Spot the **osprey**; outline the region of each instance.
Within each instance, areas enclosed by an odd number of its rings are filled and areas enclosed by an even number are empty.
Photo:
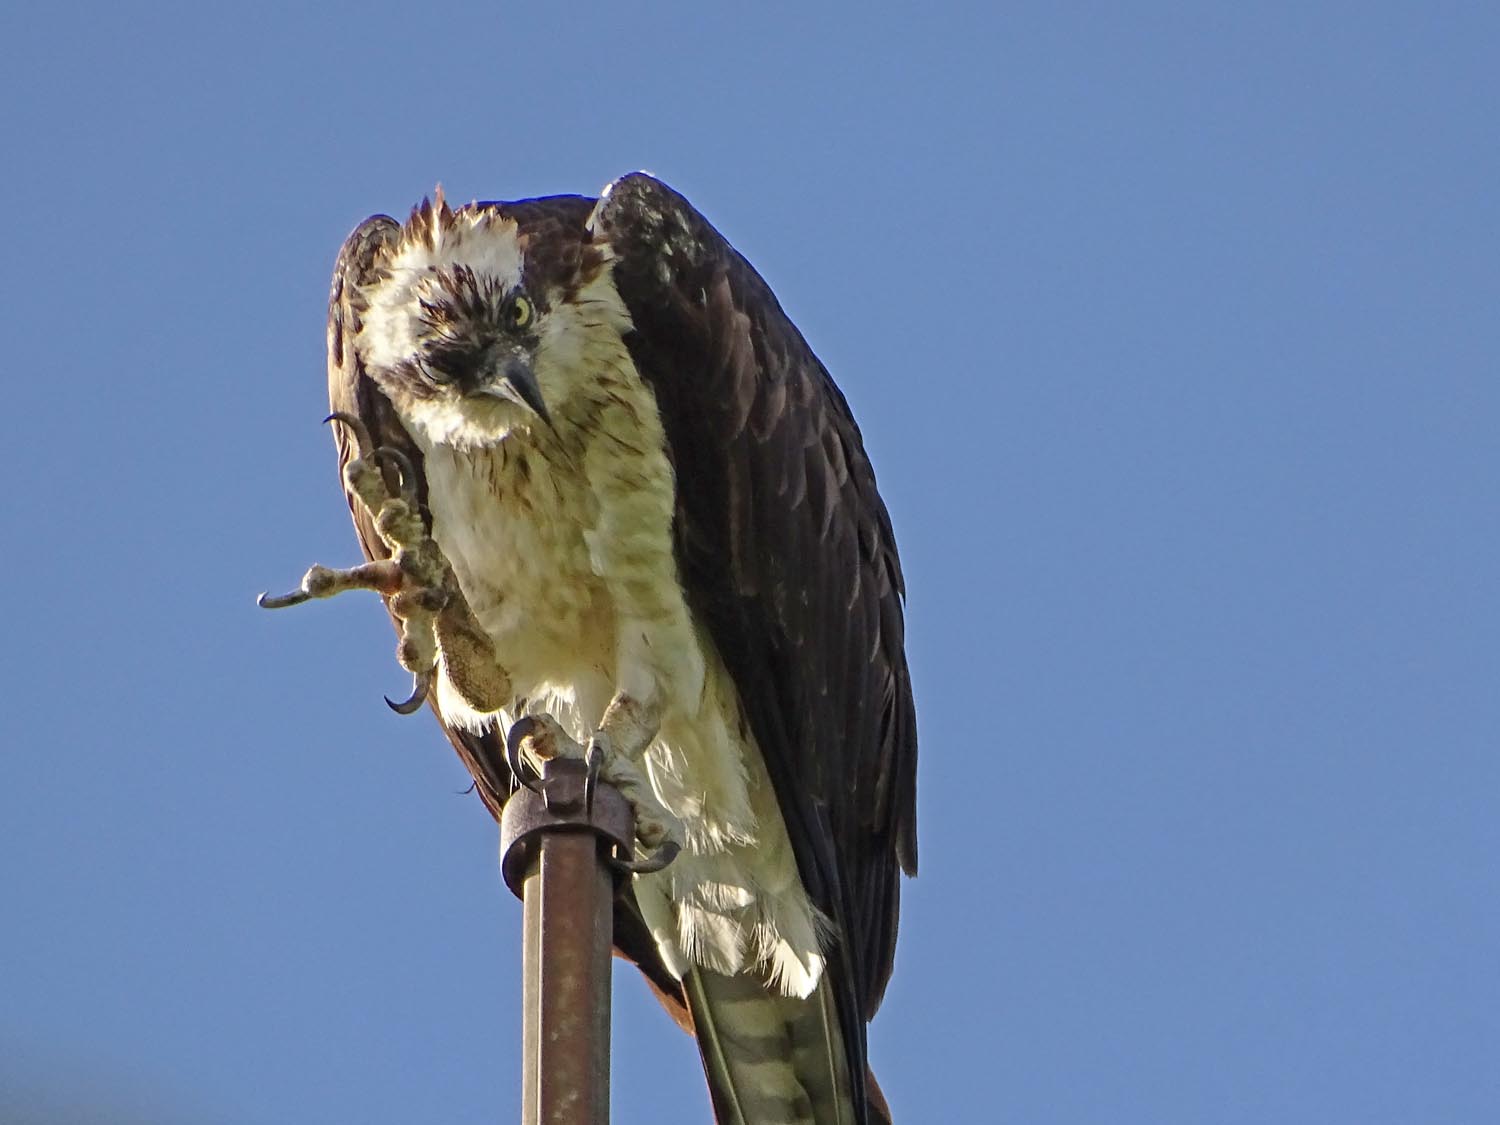
[[[333,277],[328,326],[330,397],[346,491],[367,564],[344,572],[315,567],[283,605],[356,587],[380,590],[403,633],[397,657],[417,678],[404,712],[429,701],[495,815],[525,769],[504,731],[521,716],[537,717],[600,753],[633,763],[648,780],[654,806],[640,814],[682,847],[670,866],[633,875],[616,908],[615,941],[681,1024],[697,1036],[719,1122],[871,1123],[890,1119],[866,1060],[866,1031],[892,971],[901,872],[915,874],[915,714],[904,648],[903,583],[891,526],[857,427],[839,390],[757,272],[681,195],[644,173],[613,182],[597,200],[575,195],[450,207],[439,192],[401,224],[383,215],[365,220],[344,243]]]

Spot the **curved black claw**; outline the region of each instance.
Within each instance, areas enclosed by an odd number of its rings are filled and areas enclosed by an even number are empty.
[[[598,781],[605,759],[605,753],[597,738],[590,740],[585,757],[586,771],[583,784],[583,796],[585,815],[591,819],[594,799]]]
[[[323,419],[324,425],[336,421],[348,426],[354,433],[361,457],[373,446],[373,441],[368,427],[355,415],[342,411],[336,411],[331,413]]]
[[[385,696],[385,701],[390,708],[398,714],[409,715],[419,710],[426,698],[432,683],[433,676],[429,670],[414,675],[414,682],[413,691],[409,698],[398,703]]]
[[[402,499],[414,504],[416,497],[416,473],[411,460],[399,449],[389,446],[381,446],[371,452],[370,457],[378,463],[389,462],[396,466],[399,477],[399,489]]]
[[[535,792],[540,792],[541,778],[521,754],[521,744],[524,738],[533,733],[539,724],[533,716],[523,714],[511,727],[507,734],[505,742],[505,756],[507,764],[516,780],[523,786]]]
[[[669,839],[663,842],[656,851],[637,860],[626,860],[611,856],[607,862],[615,871],[626,874],[650,874],[664,869],[677,857],[681,849],[677,842]]]
[[[256,598],[258,606],[265,609],[277,609],[301,604],[311,599],[311,595],[299,589],[283,595],[274,596],[265,591]]]

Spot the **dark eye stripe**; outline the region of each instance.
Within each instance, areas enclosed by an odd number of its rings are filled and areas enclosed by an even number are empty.
[[[455,346],[428,348],[423,363],[424,374],[435,383],[444,384],[471,380],[477,374],[484,357],[483,351],[462,344]]]

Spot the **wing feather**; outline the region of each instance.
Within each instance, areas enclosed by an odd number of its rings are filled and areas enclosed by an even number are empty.
[[[590,219],[593,234],[615,254],[615,278],[636,326],[628,341],[638,368],[655,390],[672,454],[678,489],[677,548],[684,581],[734,679],[771,774],[807,891],[836,928],[832,958],[843,1022],[863,1071],[864,1023],[879,1004],[892,967],[901,871],[915,873],[915,716],[904,647],[903,584],[890,523],[857,427],[841,393],[758,274],[683,197],[647,175],[636,173],[612,184]]]

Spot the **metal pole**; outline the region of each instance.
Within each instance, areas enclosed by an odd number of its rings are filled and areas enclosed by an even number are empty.
[[[502,870],[506,883],[523,901],[523,1050],[522,1125],[607,1125],[609,1112],[610,983],[614,873],[606,861],[612,846],[628,857],[633,828],[630,806],[612,785],[596,784],[591,813],[584,805],[585,762],[561,757],[546,761],[537,790],[519,789],[506,803],[501,817]]]

